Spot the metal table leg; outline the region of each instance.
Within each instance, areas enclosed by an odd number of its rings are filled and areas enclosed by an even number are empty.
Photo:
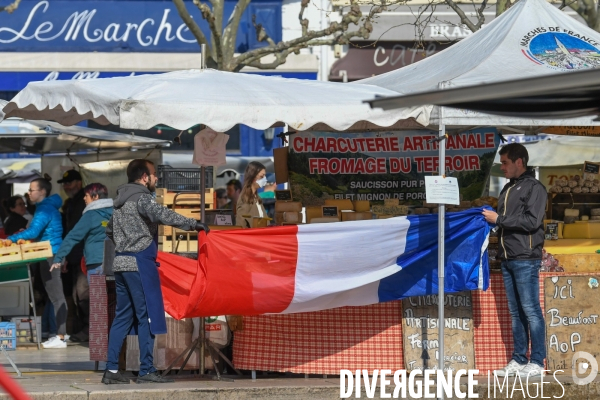
[[[41,331],[39,330],[43,327],[37,325],[37,320],[36,307],[33,288],[32,283],[31,276],[30,265],[31,264],[27,263],[27,269],[29,286],[30,292],[31,306],[33,310],[34,320],[34,324],[32,324],[32,327],[35,323],[36,329],[36,339],[38,350],[40,350],[41,349],[40,342]]]

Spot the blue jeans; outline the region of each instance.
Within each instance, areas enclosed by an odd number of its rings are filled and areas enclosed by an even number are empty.
[[[47,332],[49,335],[49,337],[55,336],[57,332],[57,328],[53,304],[48,300],[45,305],[42,317],[42,332]]]
[[[526,355],[531,340],[531,349],[530,362],[543,367],[546,355],[545,334],[545,323],[539,299],[539,272],[541,265],[541,260],[504,260],[501,265],[506,294],[508,301],[508,306],[511,316],[514,346],[512,359],[520,364],[524,364],[528,362]]]
[[[140,362],[139,377],[156,371],[153,364],[154,335],[151,334],[145,297],[139,273],[137,270],[130,272],[115,272],[115,280],[117,303],[115,317],[110,330],[108,348],[108,360],[106,366],[106,370],[118,370],[119,355],[124,341],[129,333],[135,321],[137,322],[138,338],[140,353]]]

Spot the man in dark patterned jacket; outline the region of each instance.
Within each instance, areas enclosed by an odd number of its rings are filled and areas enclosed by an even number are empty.
[[[115,244],[115,257],[113,265],[117,298],[116,314],[109,335],[108,360],[102,382],[106,384],[129,383],[129,379],[125,378],[118,370],[118,362],[122,344],[131,329],[137,330],[140,352],[140,366],[137,383],[161,383],[174,381],[160,376],[153,365],[154,335],[167,333],[163,302],[157,263],[157,233],[159,224],[172,226],[186,230],[205,230],[208,234],[208,226],[194,219],[186,218],[156,203],[153,194],[157,180],[154,164],[148,160],[136,159],[129,164],[127,169],[128,183],[119,187],[114,202],[114,213],[108,224],[106,231],[107,235]]]

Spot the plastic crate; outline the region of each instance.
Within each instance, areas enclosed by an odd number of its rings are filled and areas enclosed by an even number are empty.
[[[0,338],[0,346],[4,348],[4,349],[8,351],[12,351],[16,350],[17,345],[17,341],[16,338],[12,339],[8,338]]]
[[[11,322],[14,323],[16,328],[17,344],[22,343],[29,343],[36,342],[36,339],[41,342],[41,316],[37,316],[36,320],[33,319],[33,317],[25,316],[11,318]]]
[[[10,322],[0,322],[0,338],[4,339],[5,338],[15,338],[16,336],[16,327],[14,323]]]
[[[201,186],[200,177],[201,172],[200,168],[173,168],[168,165],[159,165],[157,169],[158,180],[157,187],[160,188],[165,188],[169,191],[178,192],[199,192]],[[212,188],[214,183],[214,174],[213,167],[206,167],[205,172],[205,188]]]
[[[4,347],[5,350],[16,350],[16,328],[14,323],[10,322],[0,322],[0,346]]]

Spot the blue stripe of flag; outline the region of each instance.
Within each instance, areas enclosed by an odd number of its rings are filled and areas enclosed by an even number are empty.
[[[454,293],[466,290],[487,289],[489,285],[489,266],[487,248],[482,248],[488,238],[491,227],[481,215],[483,208],[475,208],[460,212],[446,213],[445,236],[445,293]],[[410,227],[408,231],[406,250],[397,260],[397,264],[402,267],[402,270],[380,281],[378,292],[380,302],[395,300],[413,296],[438,294],[438,214],[418,216],[408,216]]]

